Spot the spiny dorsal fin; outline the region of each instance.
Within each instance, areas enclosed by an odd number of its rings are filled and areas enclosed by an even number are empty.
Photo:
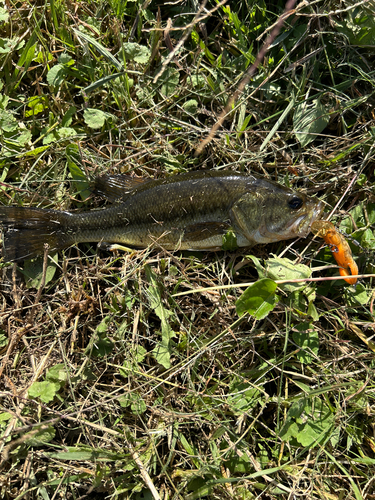
[[[94,193],[104,197],[112,203],[120,202],[136,188],[150,181],[139,177],[132,177],[126,174],[120,174],[118,175],[105,175],[98,177],[94,180],[92,188]]]

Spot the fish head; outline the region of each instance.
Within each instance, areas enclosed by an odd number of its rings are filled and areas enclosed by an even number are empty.
[[[251,244],[267,243],[299,237],[306,237],[310,231],[312,223],[321,217],[323,210],[323,205],[320,201],[310,197],[303,193],[266,181],[260,181],[256,189],[245,194],[232,208],[232,215],[240,232]]]

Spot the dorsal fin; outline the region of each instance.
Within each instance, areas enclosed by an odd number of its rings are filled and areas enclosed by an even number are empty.
[[[150,181],[149,180],[137,177],[132,177],[126,174],[121,174],[117,175],[104,175],[96,178],[93,183],[92,188],[93,192],[98,195],[104,197],[113,203],[120,202],[136,188]]]

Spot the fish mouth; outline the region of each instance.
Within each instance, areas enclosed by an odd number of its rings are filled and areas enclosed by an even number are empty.
[[[314,222],[320,218],[323,212],[324,208],[323,204],[320,200],[316,205],[311,213],[310,211],[304,214],[299,217],[291,224],[290,229],[296,235],[302,237],[306,237],[309,233],[311,231],[311,227]]]

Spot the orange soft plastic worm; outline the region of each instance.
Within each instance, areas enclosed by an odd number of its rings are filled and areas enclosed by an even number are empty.
[[[339,272],[342,277],[350,284],[354,284],[357,282],[357,278],[347,277],[349,276],[358,274],[358,267],[353,259],[351,250],[346,240],[342,234],[338,232],[334,225],[328,221],[320,220],[313,223],[311,229],[314,234],[323,238],[325,242],[329,245],[336,261],[340,267]]]

